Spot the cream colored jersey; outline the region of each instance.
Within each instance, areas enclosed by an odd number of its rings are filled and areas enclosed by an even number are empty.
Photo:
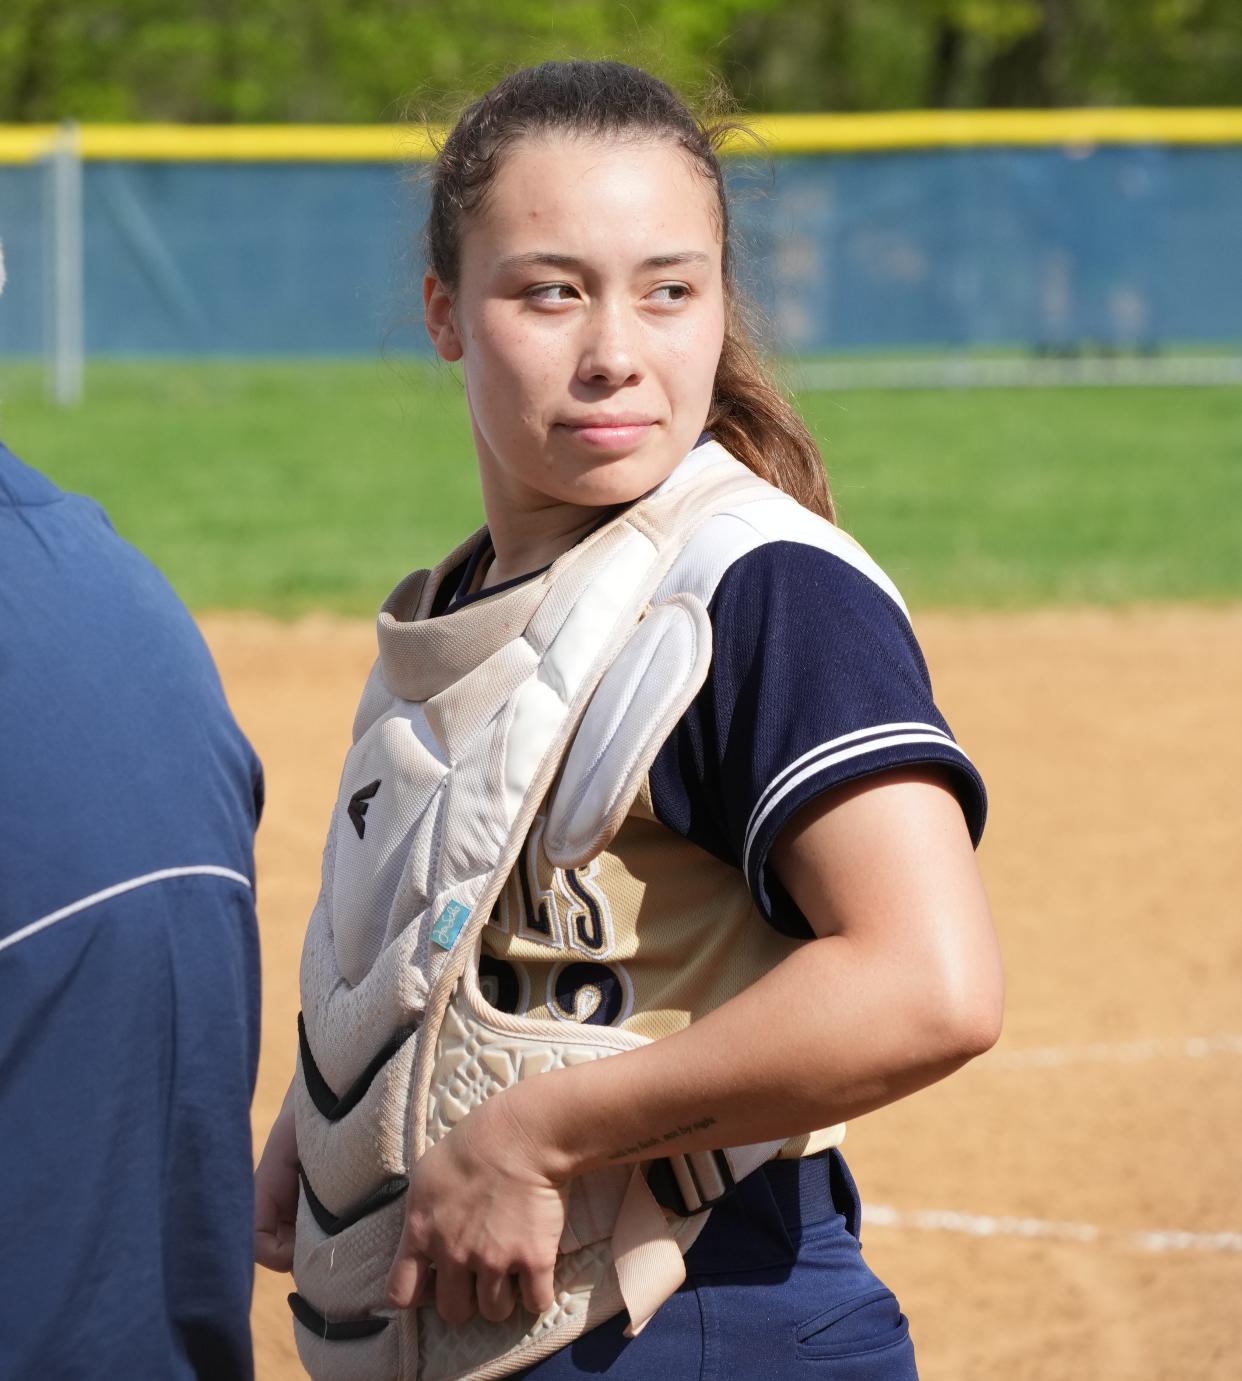
[[[582,869],[555,869],[543,851],[541,818],[529,836],[522,865],[512,873],[484,935],[480,973],[483,992],[501,1011],[571,1022],[618,1025],[652,1039],[671,1035],[744,990],[805,942],[778,933],[759,912],[740,872],[669,829],[654,816],[649,783],[645,782],[631,811],[609,847]],[[782,1154],[803,1154],[839,1143],[845,1128],[840,1126],[792,1140]]]
[[[562,1021],[620,1026],[653,1039],[673,1034],[742,991],[811,938],[814,932],[768,868],[768,855],[780,831],[809,800],[859,777],[913,764],[937,764],[953,784],[976,841],[987,809],[982,781],[935,706],[930,680],[901,597],[881,570],[844,534],[810,513],[783,502],[757,505],[698,534],[672,568],[661,590],[690,590],[707,606],[712,628],[712,659],[707,681],[661,748],[625,821],[606,849],[582,868],[555,868],[545,854],[538,819],[484,933],[481,978],[487,996],[503,1011]],[[441,608],[512,595],[516,581],[492,591],[476,589],[487,557],[486,542],[445,582]],[[843,1129],[835,1128],[790,1142],[785,1154],[808,1153],[839,1141]]]

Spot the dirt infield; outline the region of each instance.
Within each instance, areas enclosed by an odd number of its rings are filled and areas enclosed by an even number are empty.
[[[1222,1381],[1242,1375],[1242,1197],[1238,1149],[1242,1120],[1242,832],[1239,821],[1242,607],[1011,615],[925,615],[917,620],[943,709],[990,784],[993,813],[981,855],[1006,954],[1010,992],[1005,1036],[996,1050],[950,1081],[854,1124],[845,1147],[872,1213],[863,1235],[872,1264],[894,1287],[911,1317],[925,1381]],[[270,795],[258,853],[265,975],[263,1059],[255,1108],[256,1137],[264,1137],[293,1064],[299,944],[316,889],[320,849],[356,699],[373,653],[369,626],[316,619],[289,626],[241,615],[202,620],[237,713],[266,762]],[[289,1280],[260,1271],[254,1313],[260,1381],[300,1377],[285,1300]]]

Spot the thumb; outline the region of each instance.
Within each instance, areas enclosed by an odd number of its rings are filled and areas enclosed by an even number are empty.
[[[425,1256],[414,1246],[408,1217],[403,1227],[401,1239],[387,1279],[386,1293],[389,1303],[398,1308],[409,1308],[420,1299],[430,1273],[430,1264]]]

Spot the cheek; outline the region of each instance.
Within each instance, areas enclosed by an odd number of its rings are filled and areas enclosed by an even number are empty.
[[[480,381],[485,379],[492,388],[503,389],[510,398],[517,396],[534,398],[547,389],[556,375],[555,353],[545,335],[520,322],[515,322],[502,311],[484,312],[475,317],[467,344],[466,365]]]
[[[669,341],[666,359],[672,373],[669,379],[670,390],[688,400],[710,395],[714,382],[724,336],[723,311],[703,315],[684,331]]]
[[[491,322],[484,315],[474,319],[463,362],[466,388],[472,417],[495,449],[525,447],[531,438],[540,436],[550,406],[559,402],[565,391],[562,376],[545,339],[498,314]]]

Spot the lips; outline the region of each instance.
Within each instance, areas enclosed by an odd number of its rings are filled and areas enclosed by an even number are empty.
[[[558,424],[581,442],[594,448],[606,450],[617,450],[628,449],[641,442],[657,424],[651,417],[634,414],[605,415],[600,414],[563,422]]]
[[[570,427],[602,428],[647,425],[653,425],[655,419],[646,414],[632,413],[607,414],[602,412],[597,414],[587,414],[580,417],[564,419],[562,425]]]

